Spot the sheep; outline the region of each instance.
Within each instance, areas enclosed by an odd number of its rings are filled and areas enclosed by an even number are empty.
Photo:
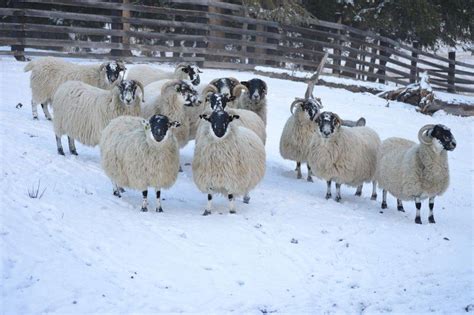
[[[240,83],[247,88],[247,92],[243,93],[237,100],[237,108],[242,109],[250,110],[256,113],[264,122],[266,126],[267,122],[267,104],[266,95],[268,90],[267,85],[264,81],[260,79],[255,78],[248,81],[241,81]]]
[[[161,203],[161,190],[169,188],[176,182],[179,166],[179,149],[177,140],[174,134],[174,128],[179,127],[180,123],[175,121],[171,121],[164,115],[154,115],[148,120],[138,117],[124,116],[113,119],[103,131],[100,141],[101,164],[106,174],[114,184],[114,195],[121,197],[120,192],[121,187],[127,187],[142,191],[143,201],[140,211],[148,211],[148,187],[154,187],[156,191],[156,212],[164,212]]]
[[[380,139],[376,132],[367,127],[354,127],[352,128],[341,126],[342,121],[338,115],[331,112],[321,112],[314,120],[318,130],[313,135],[309,149],[308,161],[311,168],[315,170],[316,176],[327,181],[327,190],[326,199],[331,198],[331,181],[336,181],[336,195],[335,199],[338,203],[341,199],[340,188],[341,184],[346,184],[350,186],[359,186],[365,182],[373,181],[373,189],[371,199],[375,200],[377,196],[376,189],[375,173],[377,158],[377,153],[380,146]]]
[[[176,131],[175,135],[178,141],[180,148],[184,147],[189,141],[190,123],[189,119],[186,115],[185,110],[186,107],[198,106],[199,104],[197,100],[197,92],[191,85],[182,80],[169,80],[165,82],[161,81],[155,82],[146,86],[147,96],[150,92],[153,96],[146,101],[142,107],[142,117],[147,118],[155,114],[160,114],[168,117],[181,123],[181,127]],[[159,94],[155,93],[159,86],[162,86]]]
[[[123,62],[117,61],[105,62],[99,65],[79,65],[68,62],[58,58],[47,57],[37,59],[30,62],[25,66],[24,71],[27,72],[31,71],[30,81],[30,85],[32,92],[32,99],[31,103],[32,107],[33,118],[38,120],[37,104],[41,104],[44,113],[47,119],[52,120],[51,114],[49,113],[48,104],[51,104],[53,96],[61,84],[67,81],[77,80],[102,89],[108,89],[121,77],[120,73],[126,70]]]
[[[208,203],[203,215],[211,215],[212,205],[212,193],[218,193],[227,195],[230,205],[229,213],[235,213],[234,196],[246,194],[260,182],[265,172],[265,148],[259,137],[249,129],[237,126],[233,123],[239,116],[230,114],[219,107],[210,114],[202,114],[200,118],[210,123],[196,144],[192,166],[193,172],[193,180],[200,191],[208,194]]]
[[[140,97],[136,91],[138,86],[142,92],[142,99],[144,96],[144,91],[141,83],[133,80],[115,81],[115,86],[110,90],[103,90],[79,81],[69,81],[61,85],[54,95],[53,100],[54,117],[53,122],[56,139],[58,154],[64,155],[64,151],[61,143],[61,138],[65,133],[68,137],[70,154],[77,155],[77,151],[73,140],[77,140],[87,146],[95,146],[99,143],[102,130],[108,125],[111,120],[119,116],[124,115],[139,116],[140,112]]]
[[[164,80],[164,79],[171,80],[175,79],[189,81],[195,86],[200,85],[200,73],[202,73],[198,66],[190,64],[184,63],[180,63],[175,68],[174,72],[170,72],[162,70],[146,65],[139,65],[135,66],[128,71],[127,75],[127,79],[137,80],[143,83],[145,86],[155,81]]]
[[[453,151],[456,146],[456,141],[449,128],[440,124],[434,125],[430,124],[422,127],[418,133],[419,144],[405,139],[392,137],[383,141],[379,151],[377,168],[375,177],[379,185],[383,190],[382,210],[387,208],[386,197],[388,191],[397,198],[397,207],[398,211],[404,211],[402,200],[415,200],[416,214],[415,223],[422,224],[420,216],[421,200],[429,198],[429,223],[435,223],[433,212],[435,197],[441,195],[447,190],[449,183],[449,168],[447,156],[447,151]]]
[[[323,107],[319,98],[309,98],[305,99],[297,98],[291,105],[290,109],[291,115],[284,126],[280,140],[280,155],[285,159],[296,161],[296,170],[298,179],[302,179],[301,167],[301,163],[307,163],[308,170],[307,181],[313,182],[311,168],[307,161],[309,145],[311,141],[314,130],[314,124],[312,121],[319,112],[322,107]]]
[[[227,94],[223,95],[215,92],[216,90],[212,88],[208,90],[203,113],[208,114],[213,110],[219,107],[226,110],[230,115],[237,115],[240,117],[239,120],[235,121],[234,124],[240,126],[250,129],[252,131],[260,138],[264,145],[266,141],[266,134],[265,125],[262,119],[255,113],[249,110],[232,108],[228,108],[227,104],[229,102]],[[198,129],[196,133],[196,142],[197,142],[202,129],[205,128],[206,124],[205,122],[201,120],[198,126]]]
[[[228,106],[237,108],[238,99],[243,91],[248,91],[247,87],[239,82],[236,78],[230,77],[225,78],[218,78],[211,81],[207,87],[203,90],[202,95],[205,96],[206,89],[210,86],[214,86],[219,94],[227,95],[228,101]]]

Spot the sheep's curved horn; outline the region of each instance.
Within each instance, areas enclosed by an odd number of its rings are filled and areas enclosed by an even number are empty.
[[[102,63],[99,67],[99,71],[102,71],[109,62],[110,61],[106,61]]]
[[[208,85],[202,90],[201,94],[205,96],[209,93],[211,92],[214,93],[218,93],[218,89],[214,85],[210,84]]]
[[[229,80],[232,81],[233,85],[236,86],[240,84],[240,81],[233,77],[228,77]]]
[[[244,85],[239,83],[239,84],[235,86],[233,90],[232,89],[232,94],[234,97],[238,97],[242,94],[242,90],[245,90],[245,92],[248,92],[248,88]]]
[[[436,126],[432,124],[427,124],[420,129],[418,133],[418,138],[421,144],[422,143],[428,145],[429,145],[432,143],[433,139],[425,134],[425,131],[427,131],[434,128]]]
[[[312,121],[315,122],[316,122],[318,118],[321,114],[323,112],[318,112],[314,117]]]
[[[295,106],[299,103],[302,103],[303,101],[303,99],[297,98],[291,103],[290,108],[290,112],[293,116],[294,112],[293,111]]]
[[[176,67],[176,69],[183,68],[185,68],[189,66],[187,63],[179,63]]]
[[[142,83],[138,81],[134,80],[134,81],[138,86],[141,90],[142,94],[142,102],[145,102],[144,95],[144,87]]]

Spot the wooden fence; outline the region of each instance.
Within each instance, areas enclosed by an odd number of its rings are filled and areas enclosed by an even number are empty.
[[[195,62],[204,68],[224,68],[244,70],[253,70],[258,66],[310,71],[314,71],[325,52],[329,52],[329,61],[326,66],[335,74],[369,81],[388,82],[404,85],[416,81],[422,72],[428,71],[433,86],[440,90],[474,93],[474,65],[456,61],[455,53],[449,53],[449,59],[419,50],[416,44],[412,47],[378,35],[340,24],[322,21],[303,27],[248,17],[245,6],[214,0],[168,0],[166,6],[153,6],[130,4],[130,0],[13,0],[8,7],[0,7],[0,46],[11,46],[11,50],[0,50],[0,54],[43,56],[56,56],[103,59],[118,58],[133,62],[177,62],[184,61]]]

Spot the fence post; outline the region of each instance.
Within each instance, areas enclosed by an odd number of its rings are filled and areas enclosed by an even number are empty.
[[[449,62],[448,81],[448,87],[447,91],[452,93],[456,93],[455,84],[455,64],[456,52],[454,51],[450,51],[448,54]]]
[[[410,76],[410,83],[415,83],[417,79],[417,61],[415,60],[416,61],[411,61]],[[417,41],[413,41],[413,47],[414,49],[418,49],[419,47],[419,42]],[[414,58],[418,58],[418,53],[414,51],[412,51],[412,57]]]
[[[333,65],[337,66],[333,68],[333,74],[340,74],[341,58],[340,59],[341,54],[341,50],[337,49],[332,50],[334,51]],[[342,24],[342,13],[340,12],[336,12],[335,15],[336,22],[339,24]],[[336,45],[341,45],[341,42],[338,38],[335,42]],[[339,35],[341,33],[340,30],[337,30],[337,34]]]
[[[379,63],[380,67],[378,71],[377,70],[377,74],[381,75],[385,77],[386,73],[385,65],[387,64],[386,60],[383,60],[379,58]],[[387,55],[383,48],[379,50],[379,55],[383,57],[384,57]],[[385,42],[381,41],[379,41],[379,46],[384,47],[388,46],[387,45]],[[385,79],[380,79],[379,77],[378,82],[384,84],[385,84]]]
[[[21,23],[22,25],[21,30],[23,31],[16,33],[18,37],[22,44],[24,43],[24,39],[26,36],[24,29],[25,20],[24,13],[22,10],[21,12],[15,13],[12,18],[12,22],[15,23]],[[27,61],[24,54],[24,46],[22,45],[11,45],[11,50],[14,54],[14,58],[18,61]],[[24,8],[24,7],[14,1],[13,0],[10,4],[12,8]],[[11,33],[15,33],[17,31],[15,31]]]

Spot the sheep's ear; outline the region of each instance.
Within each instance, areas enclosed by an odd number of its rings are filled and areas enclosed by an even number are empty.
[[[204,73],[199,69],[196,71],[199,73]]]
[[[180,125],[182,124],[177,121],[174,121],[169,123],[168,122],[168,127],[170,128],[182,126]]]
[[[229,122],[233,121],[235,119],[240,119],[240,116],[238,115],[230,115],[229,118]]]
[[[210,120],[207,114],[203,114],[199,115],[199,118],[202,119],[209,121],[210,121]]]

